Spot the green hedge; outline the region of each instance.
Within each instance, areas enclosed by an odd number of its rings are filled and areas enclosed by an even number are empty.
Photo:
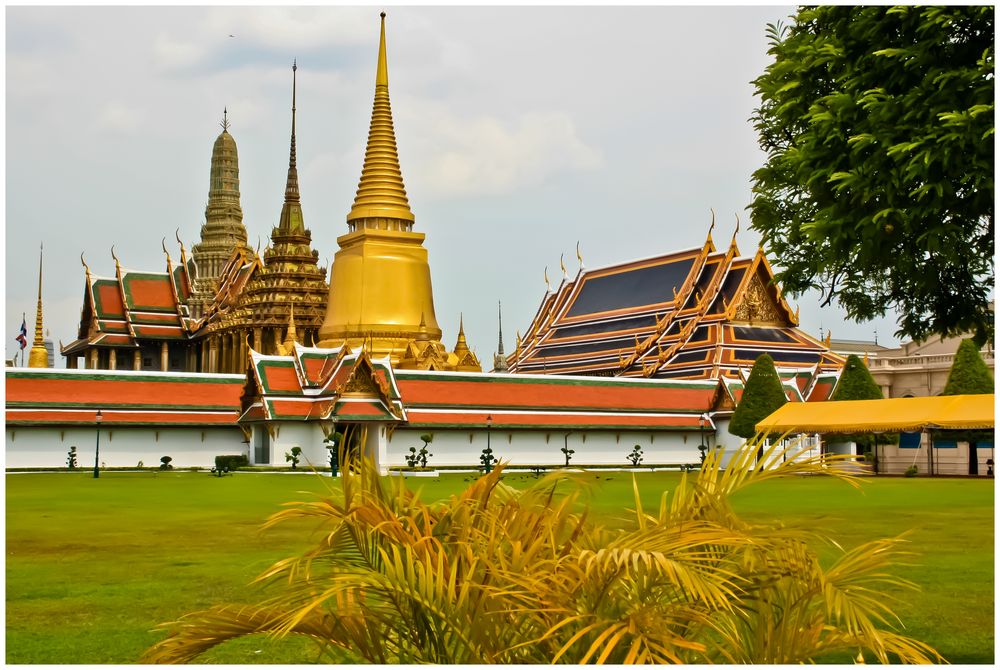
[[[215,457],[215,466],[217,470],[227,469],[231,472],[237,470],[238,468],[248,466],[249,462],[247,456],[242,454],[237,455],[219,455]]]

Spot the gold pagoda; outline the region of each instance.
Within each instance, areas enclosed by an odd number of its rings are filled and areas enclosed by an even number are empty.
[[[348,233],[339,237],[331,275],[326,315],[319,333],[319,346],[328,347],[347,345],[351,348],[365,347],[375,356],[390,356],[394,365],[405,368],[438,369],[481,369],[477,357],[468,349],[461,326],[455,353],[449,354],[440,342],[442,333],[435,315],[427,251],[423,246],[425,234],[413,231],[415,218],[409,206],[400,168],[389,100],[385,31],[385,13],[382,13],[373,109],[363,168],[354,203],[347,217]]]
[[[304,344],[314,344],[325,311],[327,294],[326,269],[318,266],[318,252],[311,247],[311,232],[305,225],[301,206],[296,159],[296,79],[297,65],[293,63],[292,111],[289,162],[283,202],[278,226],[271,230],[271,241],[260,260],[254,251],[236,248],[220,273],[214,299],[199,327],[209,342],[208,355],[202,366],[206,372],[244,372],[248,347],[265,354],[280,353],[289,333]]]
[[[201,317],[215,296],[220,274],[235,250],[251,251],[247,245],[247,233],[243,223],[243,214],[240,203],[238,155],[236,143],[229,131],[228,111],[224,109],[223,130],[214,143],[211,162],[209,199],[205,213],[205,222],[201,230],[201,242],[191,247],[195,270],[193,279],[192,294],[187,302],[192,319]]]
[[[42,296],[42,249],[40,249],[38,288],[37,309],[34,336],[32,348],[30,349],[28,367],[35,368],[45,368],[49,367],[48,358],[48,354],[43,337],[43,319]]]

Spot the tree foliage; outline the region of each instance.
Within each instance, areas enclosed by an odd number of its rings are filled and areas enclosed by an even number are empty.
[[[982,358],[979,349],[971,338],[962,341],[956,353],[943,394],[944,395],[961,395],[966,394],[973,395],[994,393],[994,379]],[[942,431],[952,439],[969,442],[974,444],[992,439],[992,431]]]
[[[557,471],[519,492],[501,482],[502,464],[447,501],[425,504],[397,478],[386,483],[367,461],[356,476],[346,467],[341,488],[331,487],[328,498],[293,504],[270,518],[266,526],[302,519],[322,522],[324,531],[315,546],[302,555],[279,561],[257,580],[268,588],[267,597],[255,605],[222,605],[166,625],[170,635],[146,652],[143,662],[187,663],[211,647],[241,636],[263,633],[278,637],[294,634],[312,637],[330,661],[408,664],[674,663],[791,664],[838,652],[880,661],[931,662],[944,660],[930,647],[897,633],[886,592],[909,584],[889,572],[904,555],[900,539],[877,540],[846,551],[814,529],[792,529],[781,523],[744,522],[730,506],[730,495],[756,482],[805,473],[834,476],[857,485],[857,480],[836,467],[837,457],[808,457],[805,450],[768,449],[763,471],[751,468],[758,444],[749,444],[723,468],[720,452],[712,452],[694,479],[685,474],[668,501],[666,492],[657,510],[645,511],[635,482],[635,515],[610,529],[597,524],[588,512],[579,475]],[[823,561],[814,547],[824,546]]]
[[[956,353],[943,394],[943,395],[988,394],[994,393],[994,379],[982,358],[979,349],[971,338],[962,341]]]
[[[851,354],[847,359],[836,386],[830,400],[835,401],[865,400],[882,399],[883,393],[867,368],[857,355]]]
[[[768,250],[783,265],[776,278],[794,295],[815,287],[826,293],[826,305],[835,298],[853,320],[868,320],[894,308],[901,313],[898,333],[920,341],[929,335],[973,332],[981,345],[992,332],[994,318],[987,304],[994,281],[994,7],[988,6],[824,6],[799,9],[791,26],[769,25],[771,65],[753,82],[761,101],[752,118],[768,160],[753,176],[752,226],[762,233]]]
[[[830,401],[876,400],[884,398],[882,391],[867,368],[857,355],[852,354],[848,356]],[[875,444],[875,434],[859,433],[855,434],[842,435],[842,440],[855,442],[862,450],[870,448]],[[882,443],[895,442],[898,438],[894,433],[892,437],[881,440]]]
[[[767,354],[762,354],[756,360],[744,388],[742,396],[730,421],[728,430],[731,434],[746,438],[754,437],[756,431],[756,424],[771,414],[788,401],[771,357]]]

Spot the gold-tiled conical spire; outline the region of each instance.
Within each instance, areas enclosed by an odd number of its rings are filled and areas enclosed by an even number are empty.
[[[403,183],[398,157],[389,98],[385,35],[385,12],[381,15],[381,28],[374,102],[363,170],[354,202],[346,221],[356,225],[365,219],[397,219],[413,223],[414,216],[410,209]]]
[[[32,368],[48,368],[48,353],[45,346],[43,336],[43,317],[42,294],[42,248],[40,244],[37,310],[33,345],[29,353],[29,361],[28,366]]]

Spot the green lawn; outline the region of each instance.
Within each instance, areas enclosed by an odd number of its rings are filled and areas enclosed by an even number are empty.
[[[302,549],[309,542],[311,527],[287,525],[260,535],[258,525],[283,502],[304,499],[330,485],[330,477],[246,473],[218,479],[203,473],[145,473],[104,473],[98,481],[86,473],[11,474],[6,476],[6,583],[7,605],[6,658],[7,663],[134,663],[145,648],[162,636],[153,626],[219,602],[249,600],[247,584],[271,562]],[[909,634],[932,644],[952,663],[992,663],[994,659],[994,499],[992,480],[870,478],[862,491],[819,476],[766,483],[741,493],[735,503],[748,518],[822,528],[848,547],[868,539],[898,535],[906,530],[918,555],[913,565],[899,566],[899,574],[921,584],[921,593],[900,592],[898,610]],[[309,663],[318,656],[309,642],[299,640],[273,641],[261,638],[228,643],[202,660],[215,663]],[[593,485],[591,505],[611,523],[632,505],[631,475],[601,472],[582,475]],[[663,491],[673,488],[680,476],[673,473],[639,473],[638,478],[645,505],[655,508]],[[427,500],[441,499],[465,485],[471,475],[448,474],[437,480],[416,480]],[[505,480],[515,487],[528,481],[533,475],[510,474]]]

